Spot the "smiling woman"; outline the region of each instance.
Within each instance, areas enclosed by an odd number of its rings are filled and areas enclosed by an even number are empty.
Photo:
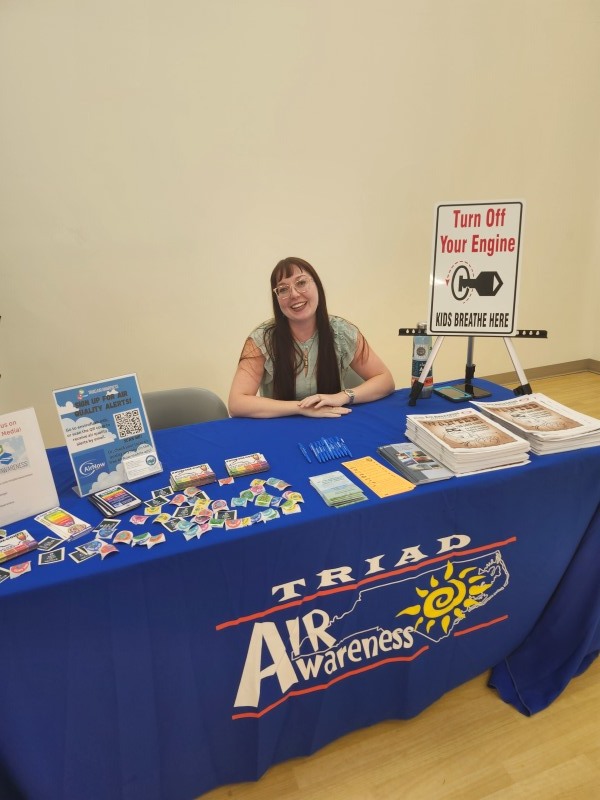
[[[389,370],[368,344],[357,327],[344,319],[328,314],[324,288],[316,271],[306,260],[290,257],[279,261],[271,275],[271,286],[273,294],[273,318],[254,329],[246,340],[231,387],[228,406],[231,416],[264,417],[288,416],[298,414],[314,417],[338,417],[351,412],[350,405],[372,401],[390,394],[394,389],[394,382]],[[344,378],[351,369],[364,380],[356,389],[344,388]]]

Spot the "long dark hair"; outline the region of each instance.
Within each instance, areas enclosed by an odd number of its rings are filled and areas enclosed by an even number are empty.
[[[341,391],[341,383],[337,358],[327,308],[324,288],[316,271],[308,262],[300,258],[288,257],[278,262],[271,275],[270,283],[273,290],[283,278],[289,278],[296,267],[311,277],[318,289],[318,305],[316,315],[316,320],[318,335],[318,349],[316,369],[317,384],[316,392],[333,394]],[[301,371],[303,364],[302,352],[294,340],[291,331],[288,318],[282,312],[276,295],[272,292],[274,323],[265,330],[265,345],[274,367],[273,398],[286,400],[295,399],[295,389],[296,377]]]

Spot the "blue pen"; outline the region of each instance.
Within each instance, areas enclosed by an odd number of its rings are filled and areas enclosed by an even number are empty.
[[[339,450],[337,446],[336,439],[335,437],[330,437],[326,440],[327,446],[332,455],[333,458],[339,458],[340,454]]]
[[[315,457],[320,464],[321,460],[317,450],[313,443],[309,443],[309,446]]]
[[[335,454],[330,444],[328,439],[324,438],[322,438],[322,440],[323,446],[328,457],[328,460],[333,460],[331,459],[335,458]]]
[[[298,447],[299,447],[302,453],[308,462],[308,463],[312,463],[311,459],[306,449],[302,443],[298,443]]]
[[[338,458],[344,456],[345,452],[343,446],[343,440],[339,438],[341,437],[336,437],[334,444],[336,452],[337,452]]]
[[[346,454],[347,455],[351,457],[352,457],[352,454],[348,447],[343,439],[341,439],[342,444]]]

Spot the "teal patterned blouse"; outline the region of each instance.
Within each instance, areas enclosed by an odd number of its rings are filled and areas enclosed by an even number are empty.
[[[342,384],[346,373],[356,353],[358,338],[358,328],[344,319],[339,317],[330,315],[330,321]],[[307,369],[303,366],[296,378],[296,400],[300,400],[317,392],[316,369],[316,364],[318,349],[318,331],[309,340],[298,346],[302,353]],[[265,365],[263,378],[260,387],[260,394],[265,397],[273,397],[273,363],[267,352],[264,340],[265,331],[274,321],[270,320],[262,324],[252,331],[250,337],[258,347],[265,358]]]

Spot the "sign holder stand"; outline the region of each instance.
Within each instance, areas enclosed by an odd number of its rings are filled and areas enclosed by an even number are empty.
[[[503,339],[519,381],[514,395],[532,394],[532,390],[512,344],[511,338],[548,338],[545,330],[515,330],[524,203],[518,200],[442,203],[436,205],[433,259],[430,281],[430,309],[428,335],[438,334],[428,358],[417,380],[412,384],[408,405],[414,406],[446,336],[466,336],[468,340],[464,384],[453,384],[472,398],[490,395],[484,389],[474,386],[475,364],[473,360],[474,338],[479,336]],[[400,329],[399,334],[414,336],[416,329]]]
[[[441,335],[436,338],[430,354],[421,372],[419,379],[412,386],[408,402],[409,406],[415,406],[423,388],[425,380],[446,337]],[[510,337],[504,335],[503,339],[520,383],[513,391],[516,396],[533,393],[531,387],[522,368]],[[474,342],[475,336],[469,336],[468,340],[464,384],[454,384],[473,397],[477,397],[477,387],[472,384],[475,373],[475,365],[473,361]],[[514,338],[547,338],[547,330],[519,329],[516,333]],[[415,328],[401,328],[398,334],[402,336],[413,336],[417,333]]]

